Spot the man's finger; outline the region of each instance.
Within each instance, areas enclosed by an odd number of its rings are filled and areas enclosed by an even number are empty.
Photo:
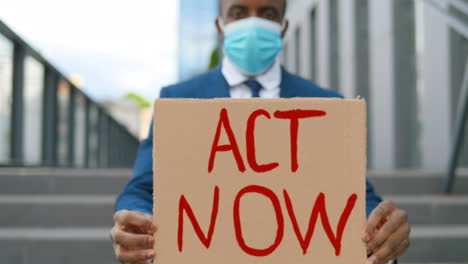
[[[367,256],[370,256],[373,252],[371,248],[368,244],[366,244],[366,248]]]
[[[121,211],[116,212],[114,216],[114,221],[119,224],[123,226],[132,226],[137,227],[143,231],[152,234],[156,231],[156,227],[154,224],[151,216],[138,212],[125,210],[121,210]]]
[[[394,211],[396,207],[393,201],[385,201],[381,203],[380,203],[372,212],[368,219],[364,233],[363,238],[364,242],[369,242],[373,237],[378,229],[378,225],[389,215]]]
[[[376,252],[385,241],[403,225],[408,222],[408,216],[406,212],[402,210],[395,210],[388,216],[388,220],[380,228],[375,234],[371,240],[367,243],[370,248],[372,252]]]
[[[409,226],[410,225],[406,224],[402,226],[385,241],[379,248],[368,260],[367,264],[382,264],[387,262],[397,257],[394,256],[401,256],[405,252],[407,248],[402,247],[402,242],[403,244],[408,240],[409,234]]]
[[[391,258],[390,260],[394,260],[399,258],[403,256],[408,249],[410,245],[410,241],[409,237],[402,242],[400,244],[397,249],[395,253]]]
[[[122,248],[120,248],[116,254],[118,260],[123,263],[137,263],[145,261],[154,258],[154,250],[129,250]]]
[[[119,245],[125,248],[130,249],[152,249],[154,245],[154,238],[150,235],[134,234],[126,232],[116,227],[112,229],[111,233],[111,237],[114,242]]]

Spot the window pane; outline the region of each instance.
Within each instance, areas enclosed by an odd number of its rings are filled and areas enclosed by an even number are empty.
[[[28,165],[40,165],[42,158],[42,143],[43,105],[44,73],[44,67],[42,64],[32,57],[28,56],[25,60],[24,91],[24,162]]]
[[[0,163],[9,163],[10,153],[10,138],[11,134],[10,130],[11,114],[12,90],[12,75],[13,53],[13,44],[7,39],[0,34]]]
[[[86,100],[83,95],[77,94],[75,97],[75,136],[74,143],[75,149],[74,162],[76,167],[84,167],[85,163],[85,152],[86,120],[85,110],[86,108]]]
[[[90,152],[88,156],[89,167],[94,168],[98,167],[98,114],[98,110],[95,105],[91,105],[90,108],[90,118],[89,145],[89,150]]]
[[[69,124],[69,114],[70,94],[71,92],[70,87],[64,80],[60,80],[58,87],[58,144],[58,164],[61,166],[68,166],[68,146]]]

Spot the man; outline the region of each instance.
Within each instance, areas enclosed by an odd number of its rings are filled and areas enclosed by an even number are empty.
[[[288,29],[288,23],[284,18],[286,7],[286,0],[220,0],[221,16],[216,22],[219,34],[223,40],[225,57],[221,66],[210,72],[188,81],[161,89],[161,97],[172,98],[208,98],[231,97],[235,98],[258,97],[266,98],[315,97],[340,97],[342,96],[332,91],[322,89],[311,82],[289,73],[282,68],[277,57],[282,47],[282,38]],[[134,170],[134,175],[116,202],[115,224],[111,231],[116,257],[123,263],[139,264],[153,258],[158,253],[153,250],[153,235],[157,228],[151,217],[153,200],[152,141],[152,127],[148,137],[141,144]],[[410,228],[406,212],[396,208],[395,204],[390,201],[381,202],[380,197],[374,193],[373,186],[367,183],[366,203],[368,220],[362,238],[367,245],[370,264],[381,264],[402,256],[408,248]]]

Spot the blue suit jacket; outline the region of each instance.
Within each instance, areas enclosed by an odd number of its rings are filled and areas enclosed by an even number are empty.
[[[152,215],[153,199],[153,163],[152,159],[153,139],[153,127],[151,126],[148,138],[141,143],[134,168],[134,173],[131,179],[117,199],[115,209],[116,211],[124,209],[138,211]],[[161,98],[197,98],[201,99],[220,98],[230,97],[229,87],[221,72],[221,67],[218,67],[207,73],[185,82],[163,88],[160,95]],[[295,75],[289,73],[282,68],[282,78],[280,94],[281,98],[304,97],[342,97],[341,95],[333,91],[323,89],[319,87],[312,82]],[[381,199],[374,191],[373,186],[367,181],[366,196],[366,206],[367,216],[380,203]]]

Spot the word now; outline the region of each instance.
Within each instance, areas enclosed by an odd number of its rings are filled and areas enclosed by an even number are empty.
[[[235,237],[240,248],[246,253],[253,256],[262,257],[273,253],[280,244],[283,238],[284,232],[284,218],[279,199],[275,193],[266,187],[252,185],[244,188],[239,191],[233,203],[233,222],[235,233]],[[245,242],[242,230],[240,213],[241,198],[247,193],[256,193],[264,196],[270,200],[276,216],[277,227],[275,240],[268,248],[260,249],[251,247]],[[304,255],[306,254],[311,240],[313,236],[316,224],[319,216],[322,224],[327,236],[335,250],[335,256],[340,256],[342,236],[350,215],[355,205],[357,198],[356,194],[350,195],[338,223],[335,235],[330,224],[325,204],[326,199],[325,194],[321,193],[317,197],[310,216],[307,230],[305,234],[301,233],[292,202],[287,190],[283,190],[283,196],[287,212],[292,224],[294,231]],[[219,207],[220,193],[219,187],[215,185],[209,228],[206,235],[202,230],[198,221],[195,216],[191,207],[184,195],[181,195],[179,202],[177,239],[179,252],[183,252],[184,222],[184,211],[190,221],[196,234],[203,245],[208,249],[210,246],[214,234]]]
[[[217,127],[216,133],[213,141],[208,164],[208,172],[211,173],[214,167],[215,159],[217,152],[222,152],[231,151],[236,161],[239,172],[245,172],[246,168],[239,149],[236,138],[231,127],[228,112],[224,107],[220,112],[220,116]],[[327,112],[318,110],[299,110],[281,111],[276,111],[273,116],[278,119],[283,119],[290,120],[290,131],[291,171],[296,172],[299,167],[297,156],[297,144],[298,138],[299,122],[301,119],[325,116]],[[267,164],[258,164],[256,157],[256,152],[254,136],[255,126],[256,119],[261,116],[271,119],[270,115],[266,110],[260,109],[253,112],[247,120],[246,135],[246,148],[247,160],[249,165],[253,171],[260,173],[271,171],[278,167],[279,163],[275,162]],[[219,141],[222,127],[224,129],[229,141],[229,144],[223,145],[219,145]]]

